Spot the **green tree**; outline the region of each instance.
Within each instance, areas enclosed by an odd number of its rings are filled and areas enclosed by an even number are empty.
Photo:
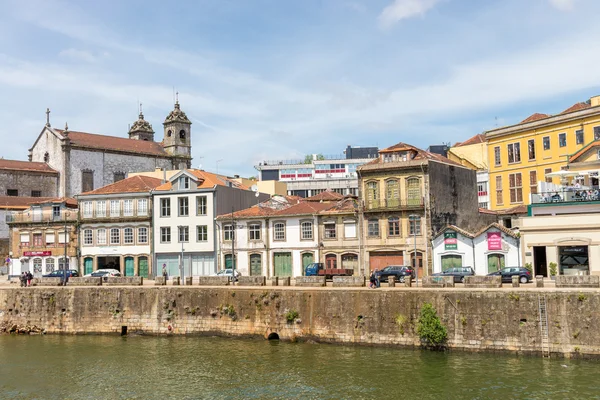
[[[434,307],[433,307],[431,303],[425,303],[421,309],[417,327],[417,332],[424,346],[436,350],[441,350],[446,347],[447,337],[447,329],[441,322]]]

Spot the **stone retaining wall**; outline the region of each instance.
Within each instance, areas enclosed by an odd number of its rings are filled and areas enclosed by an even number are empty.
[[[64,278],[56,277],[43,277],[39,278],[36,278],[32,279],[31,284],[33,286],[58,286],[62,285],[63,279]]]
[[[426,288],[431,288],[438,287],[442,288],[451,287],[455,287],[454,277],[450,276],[424,276],[422,279],[422,286]]]
[[[366,278],[363,274],[363,276],[333,276],[332,281],[333,279],[333,287],[364,287],[366,283]]]
[[[102,278],[102,285],[107,286],[128,286],[130,285],[139,286],[143,285],[143,277],[138,276],[120,277],[115,277],[107,276]]]
[[[498,276],[465,276],[464,285],[467,288],[498,288],[502,287],[502,283],[501,276],[497,275]]]
[[[557,288],[581,287],[582,288],[596,288],[600,287],[600,276],[596,275],[559,275],[555,277],[555,283]]]
[[[238,286],[266,286],[266,277],[264,276],[240,276],[237,281]]]
[[[71,277],[68,281],[68,286],[100,286],[102,283],[102,278],[100,277]]]
[[[230,277],[224,276],[200,276],[196,278],[198,279],[197,284],[201,286],[225,286],[230,285],[229,278]]]
[[[293,279],[295,279],[295,286],[304,287],[321,287],[326,286],[326,276],[298,276]]]
[[[538,296],[545,293],[550,349],[553,354],[600,356],[600,319],[594,318],[600,305],[600,290],[585,289],[568,291],[554,290],[459,290],[455,289],[383,290],[356,289],[348,290],[328,290],[268,287],[252,288],[201,288],[196,286],[132,287],[68,287],[0,288],[0,324],[34,325],[50,333],[120,333],[123,326],[130,332],[153,335],[216,334],[227,336],[254,336],[265,337],[274,332],[283,340],[308,339],[324,342],[405,346],[419,346],[420,342],[417,332],[420,311],[425,302],[433,305],[448,333],[449,348],[479,351],[512,351],[518,353],[540,353],[541,340],[539,324]],[[298,313],[297,319],[290,323],[285,316],[291,309]]]

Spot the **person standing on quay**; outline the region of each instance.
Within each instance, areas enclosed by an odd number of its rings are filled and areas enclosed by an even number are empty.
[[[27,286],[30,287],[31,285],[31,281],[33,278],[33,276],[30,271],[27,271],[26,274]]]
[[[162,269],[162,274],[166,281],[168,279],[167,268],[166,269],[166,264],[163,264]]]

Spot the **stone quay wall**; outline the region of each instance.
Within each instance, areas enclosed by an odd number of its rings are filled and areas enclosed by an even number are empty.
[[[360,288],[341,290],[265,287],[250,288],[228,287],[178,287],[164,286],[130,287],[92,287],[44,287],[0,289],[0,326],[37,326],[49,333],[86,334],[99,333],[120,335],[127,326],[127,332],[152,335],[215,334],[225,336],[257,336],[267,338],[277,336],[283,340],[308,340],[365,345],[420,346],[420,341],[416,331],[420,308],[426,303],[432,303],[448,331],[448,348],[472,351],[508,351],[518,353],[539,353],[541,349],[538,296],[546,296],[550,350],[553,355],[572,356],[584,355],[600,357],[600,320],[596,318],[600,303],[600,291],[588,289],[577,290],[484,290],[459,291],[448,289],[379,291]]]

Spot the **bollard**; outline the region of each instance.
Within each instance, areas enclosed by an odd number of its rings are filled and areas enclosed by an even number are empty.
[[[278,286],[278,278],[276,277],[270,277],[269,280],[271,286]]]
[[[541,275],[536,275],[535,279],[536,283],[536,287],[538,288],[542,288],[544,287],[544,283],[543,276]]]
[[[388,282],[388,286],[391,287],[395,287],[395,277],[393,276],[389,276],[387,282]]]
[[[410,276],[406,276],[404,279],[405,288],[406,287],[411,287],[412,285],[412,277]]]
[[[159,286],[166,285],[166,278],[162,276],[157,276],[155,279],[155,286]]]
[[[290,286],[290,277],[278,277],[278,285],[281,286]]]
[[[172,285],[175,286],[179,286],[180,284],[180,277],[173,277],[172,280]]]
[[[191,286],[193,283],[192,277],[185,277],[185,285],[187,286]]]
[[[512,287],[520,287],[520,276],[516,275],[514,276],[512,276]]]

